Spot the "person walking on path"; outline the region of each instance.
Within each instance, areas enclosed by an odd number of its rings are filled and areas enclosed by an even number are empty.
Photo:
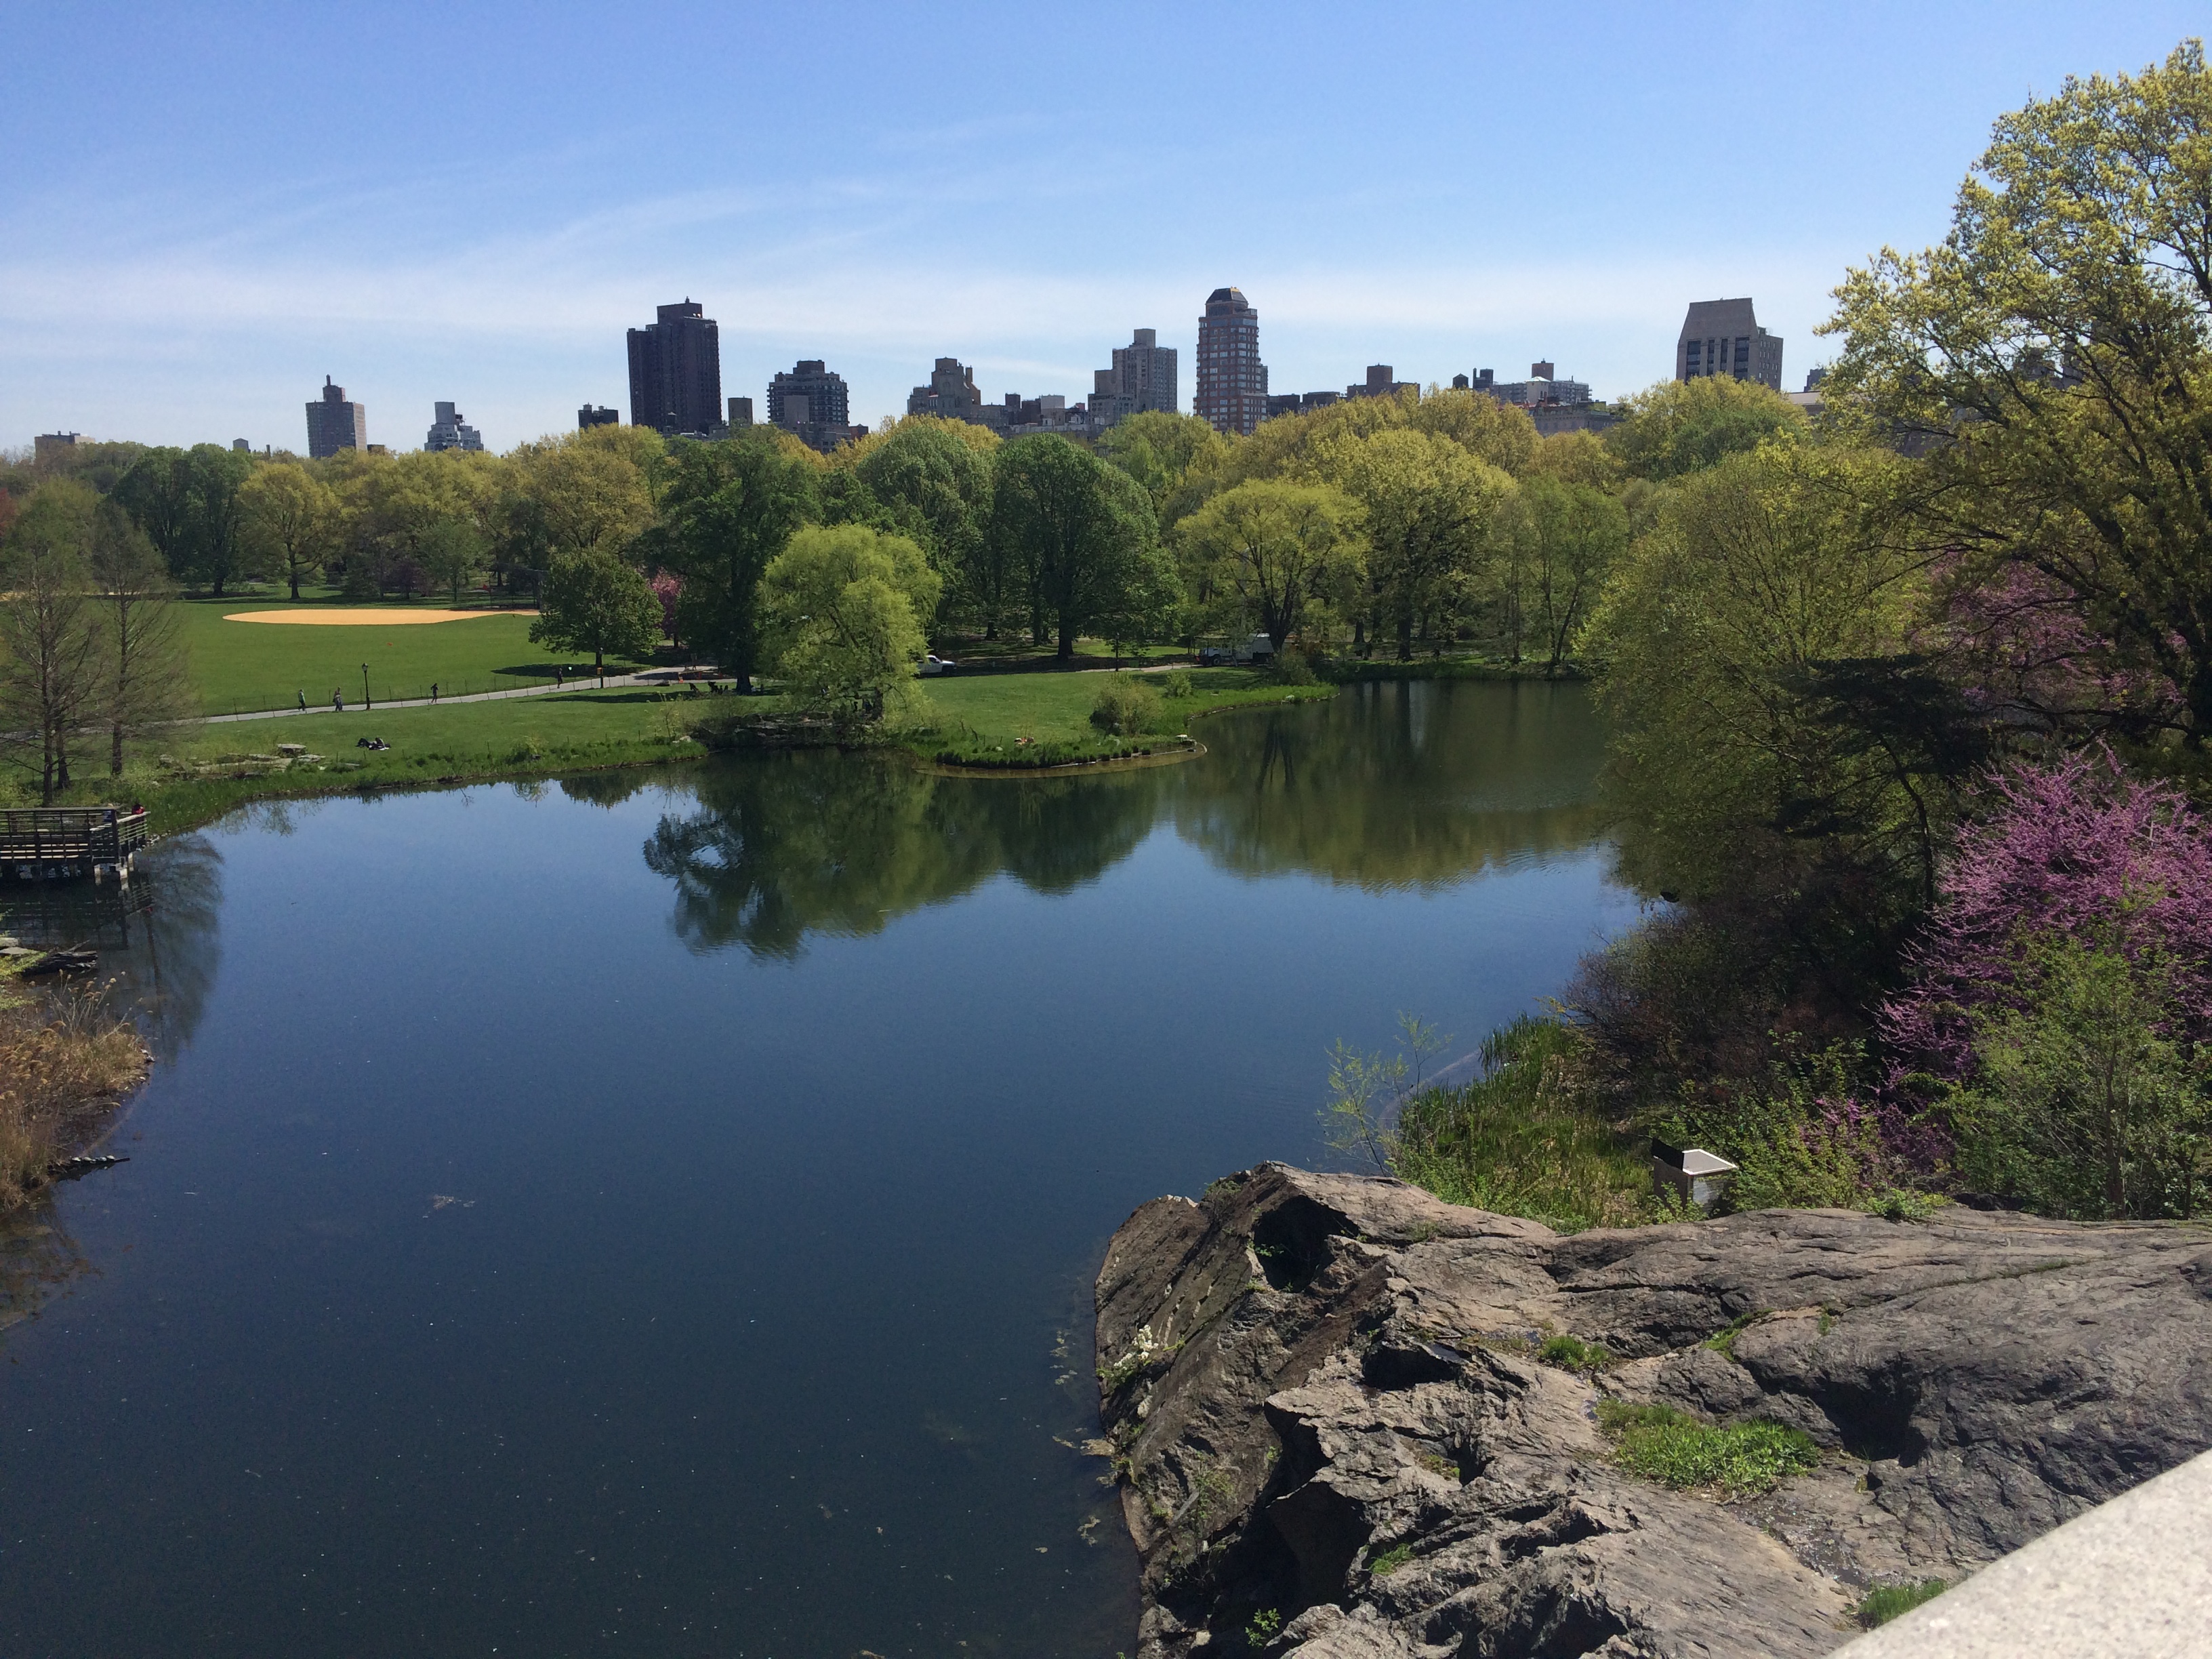
[[[333,707],[334,712],[343,713],[343,709],[342,690],[334,689],[333,696]]]
[[[562,684],[564,670],[562,666],[556,665],[556,685],[557,690]]]
[[[437,683],[433,682],[430,686],[430,700],[434,704],[439,701],[439,687]]]
[[[300,712],[306,713],[307,706],[305,700],[303,690],[297,690],[296,693]]]

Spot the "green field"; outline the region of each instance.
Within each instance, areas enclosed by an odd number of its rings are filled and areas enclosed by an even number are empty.
[[[1046,672],[948,677],[925,683],[937,735],[911,744],[918,750],[983,759],[1018,752],[1024,737],[1036,745],[1074,750],[1072,758],[1112,752],[1120,744],[1090,724],[1104,674]],[[1188,695],[1163,697],[1163,716],[1154,729],[1165,738],[1188,730],[1189,720],[1209,710],[1259,703],[1273,703],[1331,696],[1334,688],[1318,686],[1288,687],[1273,681],[1262,672],[1246,669],[1188,670]],[[1135,678],[1163,692],[1174,682],[1166,675],[1148,672]]]
[[[549,682],[559,660],[575,667],[579,659],[556,659],[528,641],[529,616],[496,612],[464,621],[389,626],[257,623],[226,621],[226,617],[243,611],[294,608],[289,601],[232,599],[184,600],[179,607],[195,684],[210,714],[293,707],[302,692],[311,705],[329,706],[334,689],[343,690],[349,709],[362,697],[362,664],[368,664],[370,694],[375,702],[427,696],[434,680],[443,696]],[[400,613],[444,608],[437,600],[374,607]],[[313,608],[333,602],[311,599],[298,608]]]

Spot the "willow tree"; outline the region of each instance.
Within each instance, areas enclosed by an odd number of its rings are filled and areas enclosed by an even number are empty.
[[[2168,729],[2196,750],[2212,739],[2212,79],[2194,40],[2138,76],[2075,79],[1996,122],[1991,143],[1959,191],[1950,232],[1940,246],[1913,255],[1887,248],[1837,290],[1844,351],[1824,385],[1830,408],[1863,413],[1928,453],[1899,499],[1901,521],[1922,544],[1956,550],[1961,584],[1992,585],[2018,576],[2086,628],[2102,676],[2136,688],[2120,717],[2141,734]]]
[[[1176,540],[1184,557],[1186,592],[1203,606],[1236,611],[1239,623],[1255,623],[1279,651],[1315,604],[1340,604],[1355,597],[1366,572],[1360,507],[1347,495],[1331,486],[1255,479],[1214,497],[1179,526]]]

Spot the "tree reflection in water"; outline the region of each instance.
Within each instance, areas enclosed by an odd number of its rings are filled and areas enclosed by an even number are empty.
[[[1097,878],[1133,850],[1164,819],[1220,866],[1244,874],[1303,873],[1371,889],[1447,887],[1490,867],[1587,847],[1599,832],[1593,798],[1601,741],[1597,719],[1578,685],[1420,684],[1355,687],[1326,705],[1228,714],[1205,724],[1206,757],[1181,766],[1022,778],[947,776],[878,757],[817,751],[726,761],[661,783],[696,795],[697,810],[664,815],[643,852],[648,866],[676,887],[675,931],[698,951],[740,945],[758,957],[796,958],[811,932],[851,937],[879,932],[893,916],[962,895],[1003,872],[1039,892],[1061,893]],[[641,786],[604,774],[562,786],[580,798],[611,804]]]

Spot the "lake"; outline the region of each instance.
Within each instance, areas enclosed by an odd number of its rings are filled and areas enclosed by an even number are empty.
[[[1266,1159],[1334,1164],[1318,1122],[1330,1043],[1385,1047],[1403,1010],[1455,1035],[1448,1060],[1565,982],[1578,957],[1636,915],[1608,874],[1590,803],[1601,734],[1575,686],[1419,684],[1354,688],[1328,704],[1212,718],[1194,763],[1049,779],[945,776],[879,757],[811,752],[577,779],[259,807],[155,849],[131,888],[0,896],[0,931],[97,936],[144,1013],[161,1063],[109,1144],[131,1161],[73,1184],[0,1246],[16,1322],[0,1333],[0,1650],[10,1655],[1097,1656],[1133,1645],[1135,1570],[1103,1462],[1079,1449],[1097,1431],[1089,1289],[1109,1236],[1137,1205]]]

